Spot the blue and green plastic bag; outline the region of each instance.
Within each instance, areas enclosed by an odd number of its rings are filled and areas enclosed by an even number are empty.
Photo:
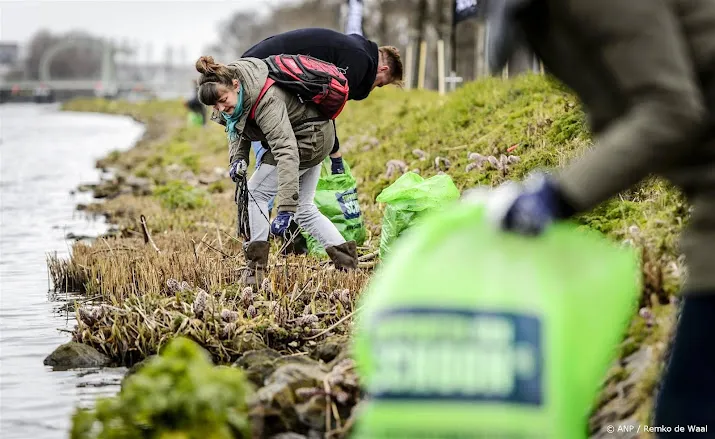
[[[586,439],[588,415],[636,306],[640,288],[639,260],[633,249],[620,247],[594,231],[584,231],[569,223],[554,224],[542,235],[535,238],[497,231],[487,222],[483,205],[460,203],[425,218],[410,234],[399,240],[364,292],[354,338],[354,356],[367,399],[358,416],[353,438],[517,438]]]
[[[330,160],[328,156],[323,162],[321,169],[321,174],[316,189],[314,201],[319,211],[329,219],[347,241],[354,240],[357,245],[362,245],[366,238],[366,229],[364,225],[363,218],[358,199],[357,184],[346,161],[343,160],[345,173],[332,175],[330,165]],[[319,257],[327,257],[327,253],[314,237],[303,231],[302,233],[306,240],[309,254]]]

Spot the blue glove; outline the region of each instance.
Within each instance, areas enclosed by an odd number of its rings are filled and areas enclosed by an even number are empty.
[[[234,182],[238,182],[239,178],[242,178],[246,176],[247,164],[245,160],[237,160],[232,162],[229,169],[229,176]]]
[[[294,214],[292,212],[280,211],[275,219],[272,221],[270,229],[272,234],[276,236],[283,237],[285,234],[292,219]]]
[[[333,175],[336,174],[342,174],[345,172],[342,157],[334,158],[330,157],[331,163],[331,172]]]
[[[534,179],[526,184],[507,209],[501,221],[501,227],[505,230],[531,236],[540,234],[552,221],[568,218],[576,212],[571,205],[565,200],[555,182],[542,174],[537,174]]]

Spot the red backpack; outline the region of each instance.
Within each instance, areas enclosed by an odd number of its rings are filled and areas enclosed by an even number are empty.
[[[268,78],[251,109],[249,117],[255,120],[255,113],[258,102],[272,85],[277,84],[281,87],[296,94],[301,102],[313,102],[323,116],[329,120],[337,118],[348,100],[349,88],[347,80],[341,71],[333,64],[305,55],[288,55],[282,54],[269,57],[263,60],[269,68]]]

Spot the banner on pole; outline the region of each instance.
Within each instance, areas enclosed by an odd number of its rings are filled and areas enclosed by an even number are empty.
[[[347,0],[348,10],[345,30],[345,34],[355,34],[364,35],[363,22],[363,0]]]
[[[477,0],[454,0],[453,21],[454,26],[459,22],[464,21],[477,16],[479,12],[479,7],[478,9],[479,1]]]

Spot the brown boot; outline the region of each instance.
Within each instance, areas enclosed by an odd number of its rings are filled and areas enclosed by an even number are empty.
[[[248,269],[242,281],[243,284],[248,285],[260,285],[264,278],[268,260],[270,246],[268,241],[255,241],[244,244],[244,252],[248,267]]]
[[[339,245],[326,248],[326,251],[336,268],[336,269],[344,271],[357,268],[358,263],[356,243],[355,241],[349,241]]]

